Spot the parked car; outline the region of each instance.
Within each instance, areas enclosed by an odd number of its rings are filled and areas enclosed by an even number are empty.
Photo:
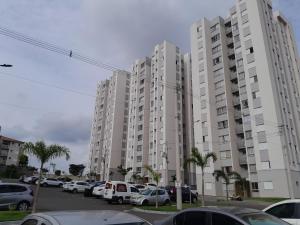
[[[141,192],[145,190],[146,190],[146,186],[144,185],[139,184],[135,184],[134,187],[136,188]]]
[[[129,204],[131,196],[132,195],[140,192],[139,191],[139,190],[132,185],[127,183],[128,182],[116,181],[110,181],[112,182],[107,182],[105,186],[104,197],[104,198],[108,203],[117,202],[118,204],[122,204],[128,202]]]
[[[105,185],[106,184],[102,184],[102,185],[97,186],[93,188],[93,190],[92,195],[97,197],[98,198],[102,198],[104,197]]]
[[[93,196],[93,192],[94,188],[100,186],[100,185],[104,185],[105,183],[105,181],[99,181],[94,183],[93,183],[89,185],[89,186],[85,188],[84,192],[84,196],[86,197],[90,197]]]
[[[273,216],[258,210],[245,208],[227,207],[229,208],[220,207],[202,207],[204,208],[199,208],[184,210],[178,213],[172,215],[166,219],[162,221],[155,223],[157,225],[211,225],[289,225],[286,222]]]
[[[89,186],[90,185],[86,182],[82,181],[75,181],[71,182],[68,186],[67,192],[68,191],[73,193],[84,192],[85,188]]]
[[[182,194],[182,202],[189,202],[191,201],[193,203],[197,201],[198,199],[197,195],[191,191],[189,187],[187,186],[181,188]],[[167,186],[166,189],[170,197],[171,201],[176,201],[177,197],[177,191],[175,186]]]
[[[145,189],[156,189],[157,185],[152,183],[145,183]]]
[[[294,199],[290,200],[287,200],[276,203],[262,210],[265,212],[272,215],[277,217],[293,225],[300,225],[300,199]]]
[[[73,181],[69,182],[65,182],[62,187],[62,191],[68,191],[69,189],[69,185],[73,184],[75,182]]]
[[[56,179],[63,182],[63,183],[67,182],[71,182],[73,180],[71,178],[67,177],[59,177]]]
[[[33,199],[33,191],[29,185],[20,184],[12,183],[0,183],[0,209],[4,209],[8,210],[12,206],[21,211],[26,211],[32,205]]]
[[[57,179],[53,178],[43,178],[40,183],[40,185],[44,187],[51,186],[61,187],[63,186],[63,182]],[[36,181],[36,185],[37,183],[39,181]]]
[[[38,179],[38,176],[28,176],[30,177],[25,177],[23,180],[24,183],[31,184],[35,184]]]
[[[28,216],[22,221],[21,225],[35,225],[39,224],[52,225],[110,225],[112,224],[117,225],[124,225],[122,224],[131,225],[151,225],[150,223],[134,215],[123,212],[118,211],[106,210],[101,211],[66,211],[52,212],[38,213],[32,214]]]
[[[147,189],[141,193],[133,195],[130,200],[130,203],[134,205],[154,205],[156,202],[156,194],[158,191],[158,204],[161,205],[165,205],[171,203],[170,198],[166,190],[162,189],[153,190],[151,189]]]

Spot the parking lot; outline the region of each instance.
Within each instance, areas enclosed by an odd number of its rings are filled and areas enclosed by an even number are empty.
[[[113,210],[124,211],[132,209],[132,206],[128,204],[121,205],[113,204],[109,204],[104,200],[93,197],[85,198],[82,193],[75,194],[66,192],[63,192],[61,188],[41,187],[39,196],[38,207],[37,205],[38,211],[46,211],[77,210]],[[141,217],[151,222],[161,219],[166,217],[166,215],[144,213],[129,211],[131,213]]]

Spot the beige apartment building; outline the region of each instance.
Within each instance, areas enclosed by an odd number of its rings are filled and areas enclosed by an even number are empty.
[[[97,88],[97,94],[91,135],[89,165],[90,172],[94,172],[102,180],[117,180],[124,179],[117,171],[117,167],[121,165],[125,167],[127,140],[128,119],[130,82],[130,73],[118,70],[119,71],[114,71],[112,77],[108,80],[100,82]]]
[[[225,196],[225,186],[221,182],[216,182],[212,174],[214,170],[219,169],[238,172],[249,181],[249,195],[263,197],[300,197],[300,160],[299,155],[300,139],[300,99],[299,95],[300,85],[299,58],[292,27],[284,16],[278,12],[273,12],[271,0],[236,0],[236,5],[230,9],[230,16],[224,18],[218,17],[212,20],[203,19],[193,24],[191,28],[191,46],[193,93],[193,108],[195,145],[202,153],[215,152],[218,158],[215,163],[211,162],[205,170],[205,192],[209,195]],[[196,173],[198,189],[201,189],[201,174],[198,167]],[[232,179],[232,183],[229,187],[231,194],[237,189]]]

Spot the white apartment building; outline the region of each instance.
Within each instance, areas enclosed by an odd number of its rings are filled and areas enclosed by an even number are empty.
[[[273,12],[271,0],[236,0],[236,5],[230,9],[230,16],[224,19],[220,17],[210,20],[205,18],[193,24],[191,28],[191,47],[192,65],[194,129],[195,145],[201,153],[215,152],[218,158],[215,163],[211,162],[205,170],[205,193],[209,195],[225,195],[225,188],[221,181],[217,183],[212,175],[214,170],[219,169],[238,172],[249,180],[249,195],[264,197],[300,197],[300,160],[299,156],[300,140],[300,99],[299,94],[300,86],[299,57],[291,25],[280,12]],[[198,167],[196,171],[197,185],[201,190],[201,172]],[[229,188],[231,192],[238,188],[233,181]]]
[[[126,151],[127,145],[128,113],[129,105],[130,73],[118,70],[119,71],[114,71],[112,77],[108,80],[100,82],[97,89],[97,94],[94,118],[92,129],[90,148],[90,156],[89,163],[90,171],[96,173],[102,181],[111,179],[116,180],[125,179],[117,172],[117,167],[121,165],[125,168]]]
[[[19,157],[21,153],[21,148],[24,142],[0,135],[0,165],[4,165],[8,166],[9,165],[13,165],[18,166],[19,162]]]
[[[136,61],[132,67],[131,83],[130,90],[130,104],[129,113],[128,132],[127,147],[126,168],[132,168],[127,177],[127,180],[131,180],[132,174],[139,174],[141,177],[145,175],[145,171],[144,166],[148,164],[149,146],[149,126],[150,104],[150,91],[151,69],[151,59],[147,57]]]
[[[131,178],[132,174],[136,173],[143,177],[146,176],[146,180],[151,180],[144,168],[145,165],[149,165],[156,171],[160,172],[162,177],[159,185],[166,185],[174,182],[176,171],[176,153],[180,154],[180,163],[182,175],[182,182],[188,183],[191,178],[192,168],[183,173],[183,164],[184,158],[188,155],[187,151],[191,148],[193,140],[192,136],[192,106],[191,83],[191,59],[189,54],[183,56],[180,52],[179,48],[165,40],[163,43],[156,45],[151,58],[136,61],[133,67],[131,82],[131,95],[128,138],[127,155],[127,160],[126,167],[133,168],[132,172],[128,174],[127,181]]]

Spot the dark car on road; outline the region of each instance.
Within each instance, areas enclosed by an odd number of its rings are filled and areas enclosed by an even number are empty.
[[[33,199],[33,191],[29,185],[20,184],[12,183],[0,183],[0,209],[4,210],[13,209],[17,208],[15,209],[22,211],[26,211],[32,205]]]
[[[156,222],[155,225],[287,225],[289,224],[282,220],[258,210],[245,208],[229,207],[202,207],[204,208],[199,208],[184,210],[178,213],[173,215],[162,221]]]
[[[105,181],[97,181],[99,182],[95,182],[91,184],[87,187],[85,188],[84,192],[84,196],[87,197],[92,197],[93,195],[93,191],[95,187],[102,185],[106,183]]]
[[[182,192],[182,201],[185,202],[189,202],[191,201],[193,203],[197,201],[198,200],[198,196],[194,193],[191,191],[189,187],[183,187],[181,188]],[[176,187],[174,186],[168,186],[164,189],[166,189],[170,197],[171,201],[176,201],[177,195]]]

